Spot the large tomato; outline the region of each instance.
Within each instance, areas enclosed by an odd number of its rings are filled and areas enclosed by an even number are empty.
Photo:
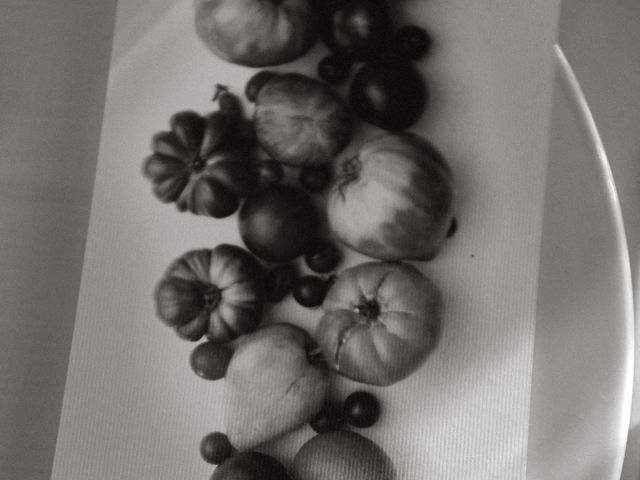
[[[317,327],[315,337],[321,349],[326,362],[334,371],[359,382],[384,386],[398,382],[419,368],[436,345],[440,326],[442,303],[441,294],[436,285],[413,266],[397,262],[367,262],[341,272],[329,291],[323,304],[324,314]]]
[[[292,61],[307,52],[318,38],[317,13],[314,0],[194,0],[196,32],[208,48],[217,56],[232,63],[254,67],[280,64]]]
[[[453,218],[453,180],[451,170],[442,156],[430,142],[414,134],[384,134],[363,144],[356,156],[342,159],[328,201],[327,210],[330,227],[344,243],[363,254],[382,260],[428,260],[434,257],[444,242]]]

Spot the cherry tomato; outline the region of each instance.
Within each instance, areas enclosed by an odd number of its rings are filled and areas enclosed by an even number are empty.
[[[206,340],[195,347],[190,356],[190,365],[193,371],[200,377],[209,380],[217,380],[224,377],[233,352],[226,344],[214,343]]]
[[[284,264],[276,267],[269,271],[266,276],[266,300],[273,303],[276,303],[284,299],[291,290],[296,282],[297,276],[297,272],[295,266],[292,264]]]
[[[342,0],[333,2],[328,1],[322,2],[324,8],[320,22],[322,39],[331,51],[355,61],[365,61],[378,56],[387,44],[392,32],[390,7],[388,0]]]
[[[432,41],[427,31],[419,26],[409,25],[399,29],[395,34],[393,40],[393,47],[396,53],[404,57],[412,60],[416,60],[427,54],[431,46]]]
[[[346,418],[343,411],[340,407],[330,402],[326,402],[316,416],[310,421],[310,425],[315,432],[322,433],[339,430],[346,424]]]
[[[247,83],[245,87],[245,95],[250,102],[255,102],[259,92],[264,85],[272,78],[276,75],[275,73],[267,70],[263,70],[258,72],[251,77]]]
[[[348,396],[345,400],[343,404],[344,411],[348,422],[355,427],[362,428],[373,426],[380,416],[380,405],[377,399],[371,393],[363,391],[358,391]]]
[[[212,432],[203,437],[200,444],[200,453],[202,458],[208,463],[217,465],[223,462],[232,456],[234,450],[228,438],[224,433],[218,432]]]
[[[320,78],[328,83],[336,85],[343,83],[348,79],[351,69],[351,62],[347,59],[339,55],[333,54],[325,57],[320,60],[317,70]]]
[[[284,176],[284,170],[281,164],[274,160],[269,159],[259,161],[255,164],[257,179],[258,177],[258,188],[261,192],[264,191],[272,186],[279,184],[282,180]]]
[[[335,269],[342,259],[342,255],[339,249],[332,243],[323,239],[317,243],[310,251],[305,254],[305,262],[310,269],[317,273],[328,273]]]
[[[310,275],[299,278],[294,288],[293,293],[294,297],[299,304],[306,307],[315,307],[321,305],[324,299],[327,289],[325,281],[317,276]]]
[[[326,165],[317,165],[319,166],[303,167],[300,172],[298,179],[301,186],[307,191],[313,193],[318,193],[325,189],[330,183],[332,176],[332,171],[330,166]]]

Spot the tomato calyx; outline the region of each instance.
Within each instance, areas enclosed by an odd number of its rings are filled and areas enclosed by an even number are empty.
[[[204,309],[210,312],[216,309],[221,300],[222,296],[221,291],[216,285],[206,285],[203,290],[202,293],[204,301]]]
[[[344,189],[351,183],[355,181],[359,178],[362,166],[362,162],[357,154],[343,161],[340,167],[340,171],[338,174],[336,184],[338,190],[343,199],[345,199]]]
[[[370,324],[376,321],[378,316],[380,315],[380,306],[378,301],[374,299],[369,299],[362,297],[359,304],[355,307],[355,311],[361,316],[364,317],[365,321]]]
[[[191,160],[189,165],[194,172],[198,173],[202,171],[206,165],[206,160],[196,153]]]

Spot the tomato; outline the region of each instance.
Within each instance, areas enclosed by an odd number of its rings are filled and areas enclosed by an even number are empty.
[[[326,291],[326,282],[321,278],[316,276],[308,275],[300,278],[296,284],[293,291],[294,297],[299,304],[306,307],[315,307],[321,305],[324,299]]]
[[[346,424],[346,417],[341,407],[333,403],[326,402],[316,416],[309,422],[312,429],[318,433],[322,433],[339,430]]]
[[[251,102],[255,102],[259,92],[266,82],[272,78],[276,73],[266,70],[262,70],[252,76],[247,83],[245,87],[245,95],[247,99]]]
[[[383,51],[391,34],[391,22],[389,6],[387,0],[342,0],[331,2],[326,2],[321,23],[321,37],[331,51],[345,58],[356,61],[364,61],[375,57]]]
[[[288,63],[301,56],[311,48],[317,39],[318,33],[317,19],[319,14],[314,0],[194,0],[195,14],[195,29],[198,36],[210,51],[221,59],[240,65],[258,67]]]
[[[317,68],[319,77],[328,83],[336,85],[343,83],[348,79],[351,71],[351,62],[347,59],[339,55],[333,54],[322,58],[319,63]]]
[[[365,121],[381,128],[391,131],[400,131],[406,129],[416,123],[420,118],[427,104],[429,93],[427,85],[420,74],[409,61],[401,57],[393,55],[387,55],[364,65],[357,71],[352,81],[349,92],[349,102],[354,112]]]
[[[234,451],[233,447],[230,443],[228,438],[224,433],[218,432],[212,432],[203,437],[200,444],[200,453],[202,458],[208,463],[217,465],[230,458]]]
[[[368,262],[343,270],[327,294],[322,306],[325,313],[316,327],[315,338],[329,367],[340,374],[362,383],[384,386],[398,382],[417,370],[436,346],[440,326],[442,307],[442,296],[437,286],[413,266],[397,262]]]
[[[335,235],[347,245],[365,255],[384,260],[428,260],[433,258],[443,246],[453,217],[454,197],[454,185],[451,169],[440,152],[428,141],[416,135],[405,133],[401,134],[388,134],[372,139],[361,146],[357,156],[343,159],[337,168],[335,180],[327,200],[327,212],[329,224]]]
[[[339,249],[332,243],[323,239],[317,243],[312,249],[305,254],[305,262],[310,269],[317,273],[328,273],[334,270],[338,265],[342,259],[342,255]]]
[[[297,279],[297,272],[295,266],[292,264],[284,264],[275,267],[267,273],[265,281],[266,295],[266,300],[273,303],[281,301],[292,289]]]
[[[303,254],[310,244],[314,240],[318,230],[319,217],[312,199],[303,190],[289,186],[278,185],[260,195],[248,198],[240,209],[239,216],[239,228],[241,237],[247,248],[257,256],[267,261],[281,263],[288,262]]]
[[[190,356],[190,365],[192,369],[198,376],[208,380],[217,380],[224,377],[233,352],[228,345],[207,341],[199,344],[192,352]]]
[[[359,428],[369,427],[375,424],[380,415],[380,405],[375,396],[368,392],[363,391],[359,391],[353,393],[346,398],[343,404],[343,408],[348,422],[352,425]]]
[[[327,165],[322,165],[303,167],[300,172],[298,179],[301,186],[307,191],[313,193],[318,193],[325,189],[331,181],[332,177],[332,169]]]
[[[408,25],[399,29],[394,35],[392,43],[395,52],[404,57],[412,60],[416,60],[427,54],[431,46],[432,41],[427,31],[420,27],[412,25]]]
[[[265,191],[275,185],[279,184],[282,180],[284,176],[284,170],[281,164],[274,160],[261,160],[255,164],[256,173],[258,186],[258,190],[261,192]]]

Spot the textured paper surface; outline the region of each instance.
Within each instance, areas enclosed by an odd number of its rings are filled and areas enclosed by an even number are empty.
[[[431,30],[436,41],[432,56],[419,65],[432,87],[433,101],[429,113],[412,129],[429,137],[449,159],[457,182],[457,213],[460,229],[437,259],[427,264],[416,264],[443,289],[446,307],[442,338],[437,350],[418,373],[389,388],[368,388],[379,396],[385,410],[379,424],[361,433],[378,442],[395,461],[399,479],[525,479],[539,241],[541,228],[552,71],[552,50],[557,14],[557,2],[453,1],[403,2],[396,22],[422,24]],[[191,2],[180,1],[149,29],[139,41],[112,65],[80,297],[54,468],[53,479],[207,478],[213,468],[199,459],[198,442],[209,431],[222,430],[221,384],[202,381],[191,372],[187,360],[194,345],[180,340],[154,317],[151,291],[170,261],[191,248],[211,247],[222,242],[239,243],[235,216],[222,220],[194,217],[157,202],[139,171],[153,132],[164,129],[172,112],[189,108],[204,113],[214,108],[209,101],[214,83],[229,84],[237,94],[254,70],[219,62],[201,45],[193,32]],[[296,307],[290,299],[271,315],[311,328],[322,312]],[[286,462],[312,431],[307,427],[269,449]],[[278,69],[312,73],[325,48],[319,44],[305,59]],[[342,380],[333,386],[337,398],[363,386]],[[373,133],[374,129],[362,129],[355,141]],[[363,260],[352,254],[345,265]]]

